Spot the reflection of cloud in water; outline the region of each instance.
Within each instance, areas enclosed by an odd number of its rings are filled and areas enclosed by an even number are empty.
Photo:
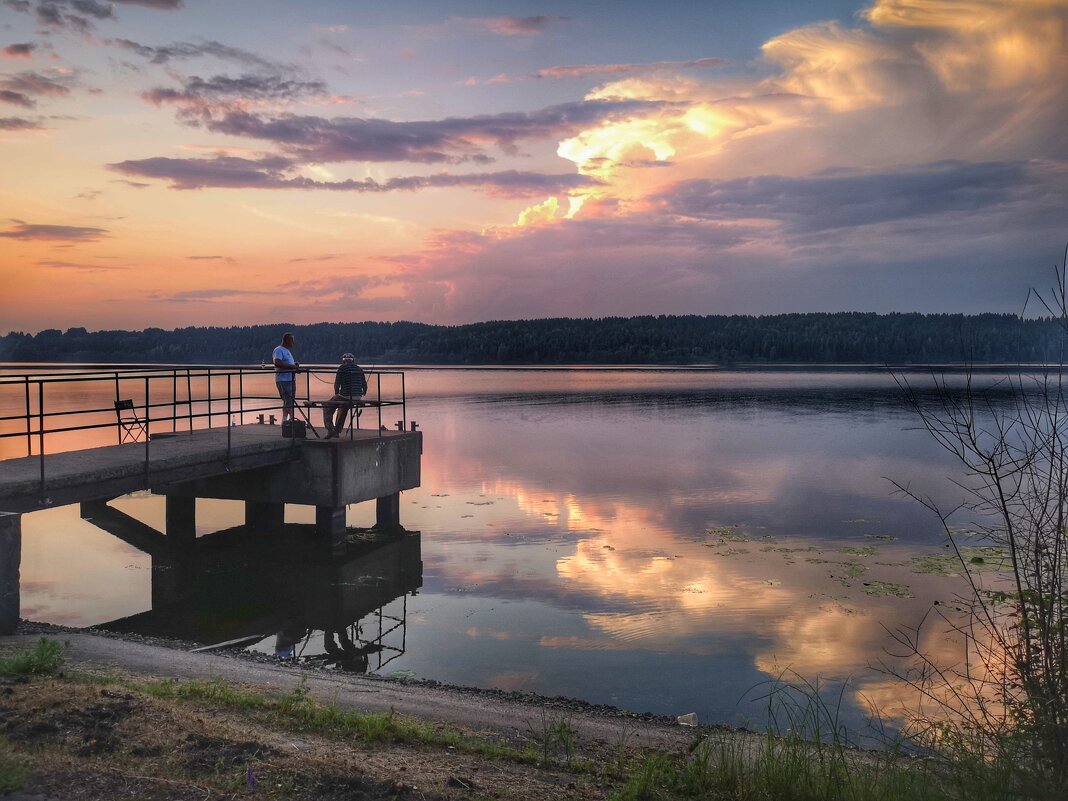
[[[831,578],[841,558],[840,541],[794,537],[736,542],[694,532],[692,541],[681,539],[659,508],[601,496],[586,502],[577,493],[557,491],[545,485],[502,479],[482,486],[487,495],[511,499],[497,504],[521,515],[512,527],[546,526],[583,536],[578,541],[553,540],[567,550],[537,575],[521,555],[478,562],[454,557],[434,563],[442,579],[453,585],[476,586],[481,595],[546,601],[580,612],[587,626],[604,637],[546,633],[538,639],[541,647],[595,651],[636,651],[713,656],[733,652],[746,653],[754,668],[773,678],[787,668],[804,677],[852,678],[852,698],[862,710],[872,698],[887,717],[917,697],[900,683],[873,672],[871,666],[892,642],[883,624],[919,620],[936,592],[946,592],[955,579],[911,576],[917,599],[873,599],[864,594],[864,582],[883,571],[900,580],[898,563],[915,551],[900,543],[878,542],[871,553],[852,557],[866,572],[844,584]],[[799,548],[825,558],[807,562],[790,551]],[[952,654],[947,644],[932,640],[944,657]],[[559,516],[550,524],[543,522],[546,509]]]
[[[480,629],[476,627],[469,627],[466,631],[466,636],[473,639],[478,638],[486,638],[501,641],[511,640],[512,636],[511,632],[503,631],[497,631]]]

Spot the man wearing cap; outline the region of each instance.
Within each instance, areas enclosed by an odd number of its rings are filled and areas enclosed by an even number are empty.
[[[353,354],[346,352],[341,357],[341,363],[335,376],[333,397],[324,403],[323,414],[327,439],[339,436],[344,426],[351,404],[364,396],[367,390],[367,382],[363,370],[355,363]]]

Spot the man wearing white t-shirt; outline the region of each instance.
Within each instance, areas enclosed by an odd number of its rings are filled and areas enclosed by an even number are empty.
[[[281,344],[274,349],[273,356],[276,385],[279,395],[283,402],[283,410],[282,421],[293,419],[295,407],[295,374],[300,365],[294,358],[291,349],[294,343],[294,336],[291,332],[287,332],[282,336]]]

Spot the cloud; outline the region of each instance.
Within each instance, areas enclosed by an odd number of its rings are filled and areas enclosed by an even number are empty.
[[[160,10],[174,10],[181,9],[184,5],[184,0],[111,0],[121,4],[137,5]]]
[[[552,23],[569,21],[571,17],[542,15],[523,17],[508,16],[492,18],[473,18],[469,21],[485,28],[496,34],[508,36],[523,35],[536,35],[541,33]]]
[[[662,71],[674,71],[699,68],[726,66],[727,61],[720,58],[706,57],[689,61],[667,61],[644,63],[591,64],[567,66],[557,66],[541,69],[532,75],[537,78],[569,78],[606,75],[613,75],[617,76]]]
[[[249,51],[210,40],[199,42],[177,42],[162,46],[149,46],[129,39],[118,38],[101,40],[103,44],[128,50],[156,64],[166,64],[170,62],[206,57],[210,57],[272,72],[279,73],[287,69],[286,65],[263,57]]]
[[[25,95],[21,93],[8,90],[0,89],[0,102],[16,105],[26,108],[35,108],[36,102]]]
[[[686,115],[640,114],[586,129],[561,142],[558,152],[584,171],[608,178],[618,164],[640,158],[674,162],[679,176],[738,177],[757,171],[806,174],[834,164],[856,167],[949,159],[986,161],[1068,157],[1062,122],[1068,115],[1068,81],[1062,32],[1068,24],[1068,5],[1062,0],[1038,0],[1034,3],[946,2],[939,0],[879,0],[858,24],[821,23],[790,30],[763,45],[764,78],[737,74],[705,80],[693,74],[624,76],[589,93],[587,99],[610,98],[688,101]],[[656,177],[620,176],[619,194],[642,194]]]
[[[47,130],[39,121],[32,120],[19,117],[0,117],[0,131],[39,130]],[[4,96],[0,91],[0,100]]]
[[[64,97],[70,94],[70,89],[68,85],[71,81],[69,76],[61,75],[57,79],[35,71],[25,71],[12,75],[0,77],[0,102],[5,102],[27,108],[32,108],[36,106],[36,97]]]
[[[826,169],[804,176],[768,175],[726,180],[694,179],[669,183],[641,200],[590,199],[578,217],[561,219],[555,198],[528,208],[519,222],[536,224],[486,230],[482,235],[461,231],[441,232],[429,238],[422,250],[387,259],[398,268],[397,289],[425,319],[453,322],[531,317],[631,315],[657,313],[766,313],[852,309],[871,311],[1017,311],[1030,286],[1045,286],[1049,267],[1063,248],[1064,209],[1068,207],[1068,161],[959,162],[955,161],[871,169]]]
[[[183,7],[183,0],[115,0],[105,3],[94,0],[26,0],[0,0],[0,4],[19,12],[34,14],[39,24],[54,28],[70,28],[84,34],[90,33],[94,27],[94,20],[116,20],[114,4],[136,5],[161,10],[174,10]]]
[[[89,33],[93,27],[90,17],[96,20],[114,19],[114,10],[112,5],[90,0],[39,0],[35,3],[25,0],[0,0],[5,6],[24,13],[34,13],[38,23],[47,27],[60,28],[68,27],[83,33]]]
[[[220,261],[229,264],[234,264],[237,262],[233,257],[220,255],[191,255],[184,257],[188,260],[195,261]]]
[[[135,189],[141,189],[148,188],[151,184],[143,182],[134,181],[125,179],[112,179],[109,183],[119,183]]]
[[[1005,208],[1017,200],[1025,200],[1036,213],[1044,206],[1047,213],[1068,202],[1068,164],[1049,165],[1020,162],[991,162],[985,163],[941,162],[933,164],[904,166],[884,171],[832,171],[807,177],[763,176],[725,181],[703,179],[681,182],[655,197],[669,213],[705,220],[750,220],[758,218],[780,222],[793,231],[809,232],[874,225],[908,219],[926,219],[945,214],[977,214],[987,209]],[[1060,182],[1046,180],[1047,171],[1062,175]]]
[[[494,144],[506,153],[514,153],[519,141],[562,136],[587,126],[649,112],[680,113],[684,106],[670,102],[623,99],[584,101],[561,104],[529,112],[513,112],[436,120],[398,122],[384,119],[345,117],[328,118],[287,114],[269,117],[234,109],[218,114],[212,109],[204,109],[198,121],[207,129],[217,133],[272,142],[298,160],[317,163],[351,161],[406,161],[420,163],[458,163],[466,161],[485,163],[491,159],[483,152],[485,145]]]
[[[128,175],[168,180],[174,189],[227,188],[287,189],[317,189],[374,193],[434,188],[467,187],[503,197],[522,197],[597,185],[592,179],[574,174],[555,175],[518,171],[466,174],[440,174],[425,176],[398,177],[380,181],[372,179],[335,181],[321,181],[293,174],[299,164],[282,157],[251,159],[227,156],[217,156],[212,158],[180,159],[160,157],[109,164],[110,169]]]
[[[292,258],[287,261],[290,263],[313,262],[329,261],[340,258],[341,254],[323,254],[323,255],[308,257],[302,257]]]
[[[15,228],[0,232],[0,237],[9,239],[72,242],[93,242],[105,237],[109,234],[106,229],[79,226],[40,224],[31,224],[15,220]]]
[[[33,43],[16,43],[7,46],[0,51],[0,57],[8,59],[30,59],[33,51],[38,47]]]
[[[36,264],[47,269],[68,270],[91,272],[97,272],[128,269],[126,265],[108,265],[85,263],[74,262],[58,260],[38,260]]]
[[[174,104],[192,111],[212,105],[220,101],[244,101],[287,100],[324,94],[327,86],[321,81],[297,81],[270,75],[263,76],[247,75],[236,77],[217,75],[206,80],[196,76],[185,79],[183,89],[156,88],[141,94],[145,100],[156,105]]]
[[[156,294],[152,295],[153,299],[175,302],[211,302],[239,297],[264,295],[271,293],[260,290],[252,290],[236,288],[212,288],[206,289],[181,291],[168,295]]]

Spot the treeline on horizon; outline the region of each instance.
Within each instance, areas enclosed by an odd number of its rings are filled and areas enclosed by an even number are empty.
[[[303,363],[336,363],[341,353],[352,350],[361,364],[674,364],[764,362],[901,364],[1050,362],[1061,360],[1061,331],[1055,319],[1023,319],[1014,314],[808,313],[761,316],[655,316],[497,321],[451,326],[406,322],[317,323],[166,329],[88,331],[84,328],[48,329],[34,335],[13,331],[0,339],[0,361],[30,362],[240,364],[267,362],[283,331],[293,331],[296,337],[295,355]]]

